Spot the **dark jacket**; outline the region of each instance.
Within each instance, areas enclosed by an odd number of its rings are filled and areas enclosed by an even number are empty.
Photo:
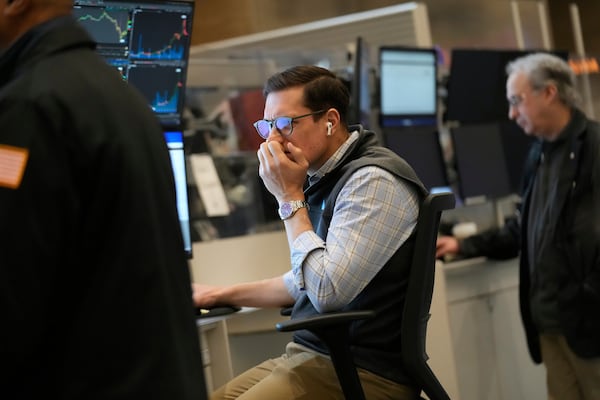
[[[159,124],[143,98],[95,53],[93,40],[68,16],[40,25],[23,36],[0,57],[0,148],[24,149],[29,153],[22,180],[16,189],[0,185],[0,392],[5,398],[92,399],[201,399],[205,396],[197,330],[194,321],[189,272],[176,211],[175,191],[168,152]]]
[[[557,300],[560,329],[574,353],[583,358],[600,357],[600,319],[596,317],[600,308],[600,125],[596,122],[589,120],[578,110],[573,110],[573,116],[565,131],[567,135],[566,145],[570,149],[565,154],[557,186],[557,195],[551,207],[550,225],[547,230],[554,232],[552,240],[545,241],[546,245],[559,250],[560,260],[557,264],[560,285],[558,289],[559,294]],[[530,305],[533,266],[529,265],[526,252],[528,236],[527,224],[530,204],[530,196],[541,152],[542,142],[535,142],[530,152],[524,175],[523,202],[519,217],[511,220],[500,230],[492,230],[464,240],[461,245],[461,251],[467,255],[484,255],[495,258],[507,258],[515,256],[523,249],[520,259],[520,308],[531,356],[535,362],[541,362],[541,355],[538,330],[533,321]],[[537,260],[543,259],[545,251],[543,246],[536,255]]]
[[[397,251],[381,270],[365,288],[343,311],[356,310],[374,310],[378,314],[374,319],[354,323],[351,328],[350,341],[355,363],[359,366],[386,378],[407,385],[412,384],[403,372],[400,350],[400,328],[406,288],[414,241],[414,233]],[[305,190],[305,195],[310,205],[309,213],[316,233],[325,241],[338,194],[352,174],[362,167],[375,165],[388,171],[406,184],[411,186],[424,198],[426,191],[410,166],[393,152],[385,148],[378,146],[374,133],[359,129],[360,137],[347,152],[336,168],[316,183]],[[318,339],[307,331],[298,331],[294,337],[295,341],[322,353],[328,354],[327,349]],[[305,294],[296,303],[293,310],[292,319],[319,314]]]

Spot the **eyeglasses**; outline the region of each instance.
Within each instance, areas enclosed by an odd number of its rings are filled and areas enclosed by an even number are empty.
[[[525,99],[525,95],[526,94],[523,93],[514,95],[508,97],[508,102],[509,106],[514,107],[516,107],[520,105]]]
[[[281,116],[274,119],[273,120],[263,119],[256,121],[253,125],[258,133],[263,139],[267,139],[274,125],[277,130],[282,136],[290,136],[293,131],[293,122],[297,120],[305,117],[319,114],[324,112],[327,110],[320,110],[314,112],[294,117]]]

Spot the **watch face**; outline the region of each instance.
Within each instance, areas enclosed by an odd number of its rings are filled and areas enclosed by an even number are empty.
[[[280,206],[279,211],[280,217],[283,219],[287,218],[291,215],[293,211],[292,206],[290,203],[286,202]]]

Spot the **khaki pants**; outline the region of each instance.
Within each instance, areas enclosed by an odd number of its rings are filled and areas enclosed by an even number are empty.
[[[343,395],[330,359],[294,343],[288,343],[285,354],[279,358],[268,360],[236,377],[213,393],[209,399],[213,400],[281,400],[304,399],[310,400],[343,399]],[[363,389],[368,400],[390,399],[399,400],[411,400],[418,399],[414,390],[406,386],[395,383],[364,370],[359,369],[359,375]]]
[[[549,400],[596,400],[600,399],[600,358],[586,359],[580,358],[571,351],[563,335],[561,335],[542,334],[540,338],[542,357],[547,373],[547,378],[548,396]]]

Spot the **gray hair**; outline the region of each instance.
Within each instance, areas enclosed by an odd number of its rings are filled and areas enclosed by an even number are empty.
[[[575,88],[575,74],[566,61],[555,55],[547,53],[533,53],[516,59],[508,63],[506,67],[506,71],[508,75],[518,72],[524,73],[528,78],[530,84],[534,90],[540,90],[552,83],[556,86],[559,98],[566,105],[570,107],[577,107],[579,102],[579,96]]]

